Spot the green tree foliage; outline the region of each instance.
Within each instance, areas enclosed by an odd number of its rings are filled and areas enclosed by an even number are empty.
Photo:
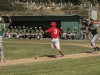
[[[0,10],[2,11],[6,11],[19,10],[19,11],[22,10],[26,9],[26,6],[22,4],[18,3],[16,3],[14,2],[19,0],[0,0]]]
[[[11,2],[17,2],[21,0],[19,0],[8,0]]]
[[[9,11],[13,10],[13,4],[8,0],[0,0],[0,10],[3,11]]]
[[[94,5],[95,5],[99,2],[97,0],[93,0],[90,2]]]
[[[25,5],[19,3],[15,3],[13,9],[14,10],[20,11],[25,10],[27,9]]]
[[[64,3],[65,2],[66,3],[70,2],[75,4],[80,3],[85,3],[89,2],[93,3],[93,4],[98,2],[100,0],[20,0],[21,2],[30,1],[36,1],[34,2],[39,3],[41,1],[45,3],[45,2],[52,3],[50,2],[61,3],[61,2]]]

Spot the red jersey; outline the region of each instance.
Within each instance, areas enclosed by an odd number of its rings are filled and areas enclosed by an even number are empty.
[[[47,30],[45,31],[49,33],[50,33],[52,39],[53,38],[59,38],[60,33],[61,34],[60,30],[56,27],[52,27]]]

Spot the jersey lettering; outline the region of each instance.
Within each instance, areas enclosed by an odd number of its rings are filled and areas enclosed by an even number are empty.
[[[54,34],[57,34],[57,29],[54,29]]]

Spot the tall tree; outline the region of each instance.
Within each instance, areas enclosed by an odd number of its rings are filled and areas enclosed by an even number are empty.
[[[0,10],[3,11],[9,11],[13,10],[13,4],[8,0],[0,0]]]

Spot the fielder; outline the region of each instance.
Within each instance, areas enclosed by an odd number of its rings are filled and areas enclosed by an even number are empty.
[[[57,49],[62,56],[64,56],[64,54],[63,54],[61,49],[60,49],[59,36],[60,34],[61,36],[61,34],[60,30],[56,27],[56,22],[51,22],[50,25],[51,26],[47,31],[46,29],[46,33],[50,33],[52,45],[52,47]]]
[[[1,62],[5,62],[3,51],[2,40],[3,35],[5,30],[6,30],[6,27],[7,29],[10,24],[11,23],[12,23],[11,19],[9,14],[7,14],[7,16],[9,19],[9,23],[5,23],[4,19],[2,18],[0,18],[0,23],[1,21],[0,26],[0,52],[1,58]]]
[[[94,19],[93,18],[91,19],[90,20],[91,27],[90,25],[88,26],[89,30],[93,36],[91,40],[91,44],[94,48],[94,52],[92,53],[97,53],[99,49],[96,45],[95,42],[99,36],[99,33],[98,33],[96,25],[94,23]]]

